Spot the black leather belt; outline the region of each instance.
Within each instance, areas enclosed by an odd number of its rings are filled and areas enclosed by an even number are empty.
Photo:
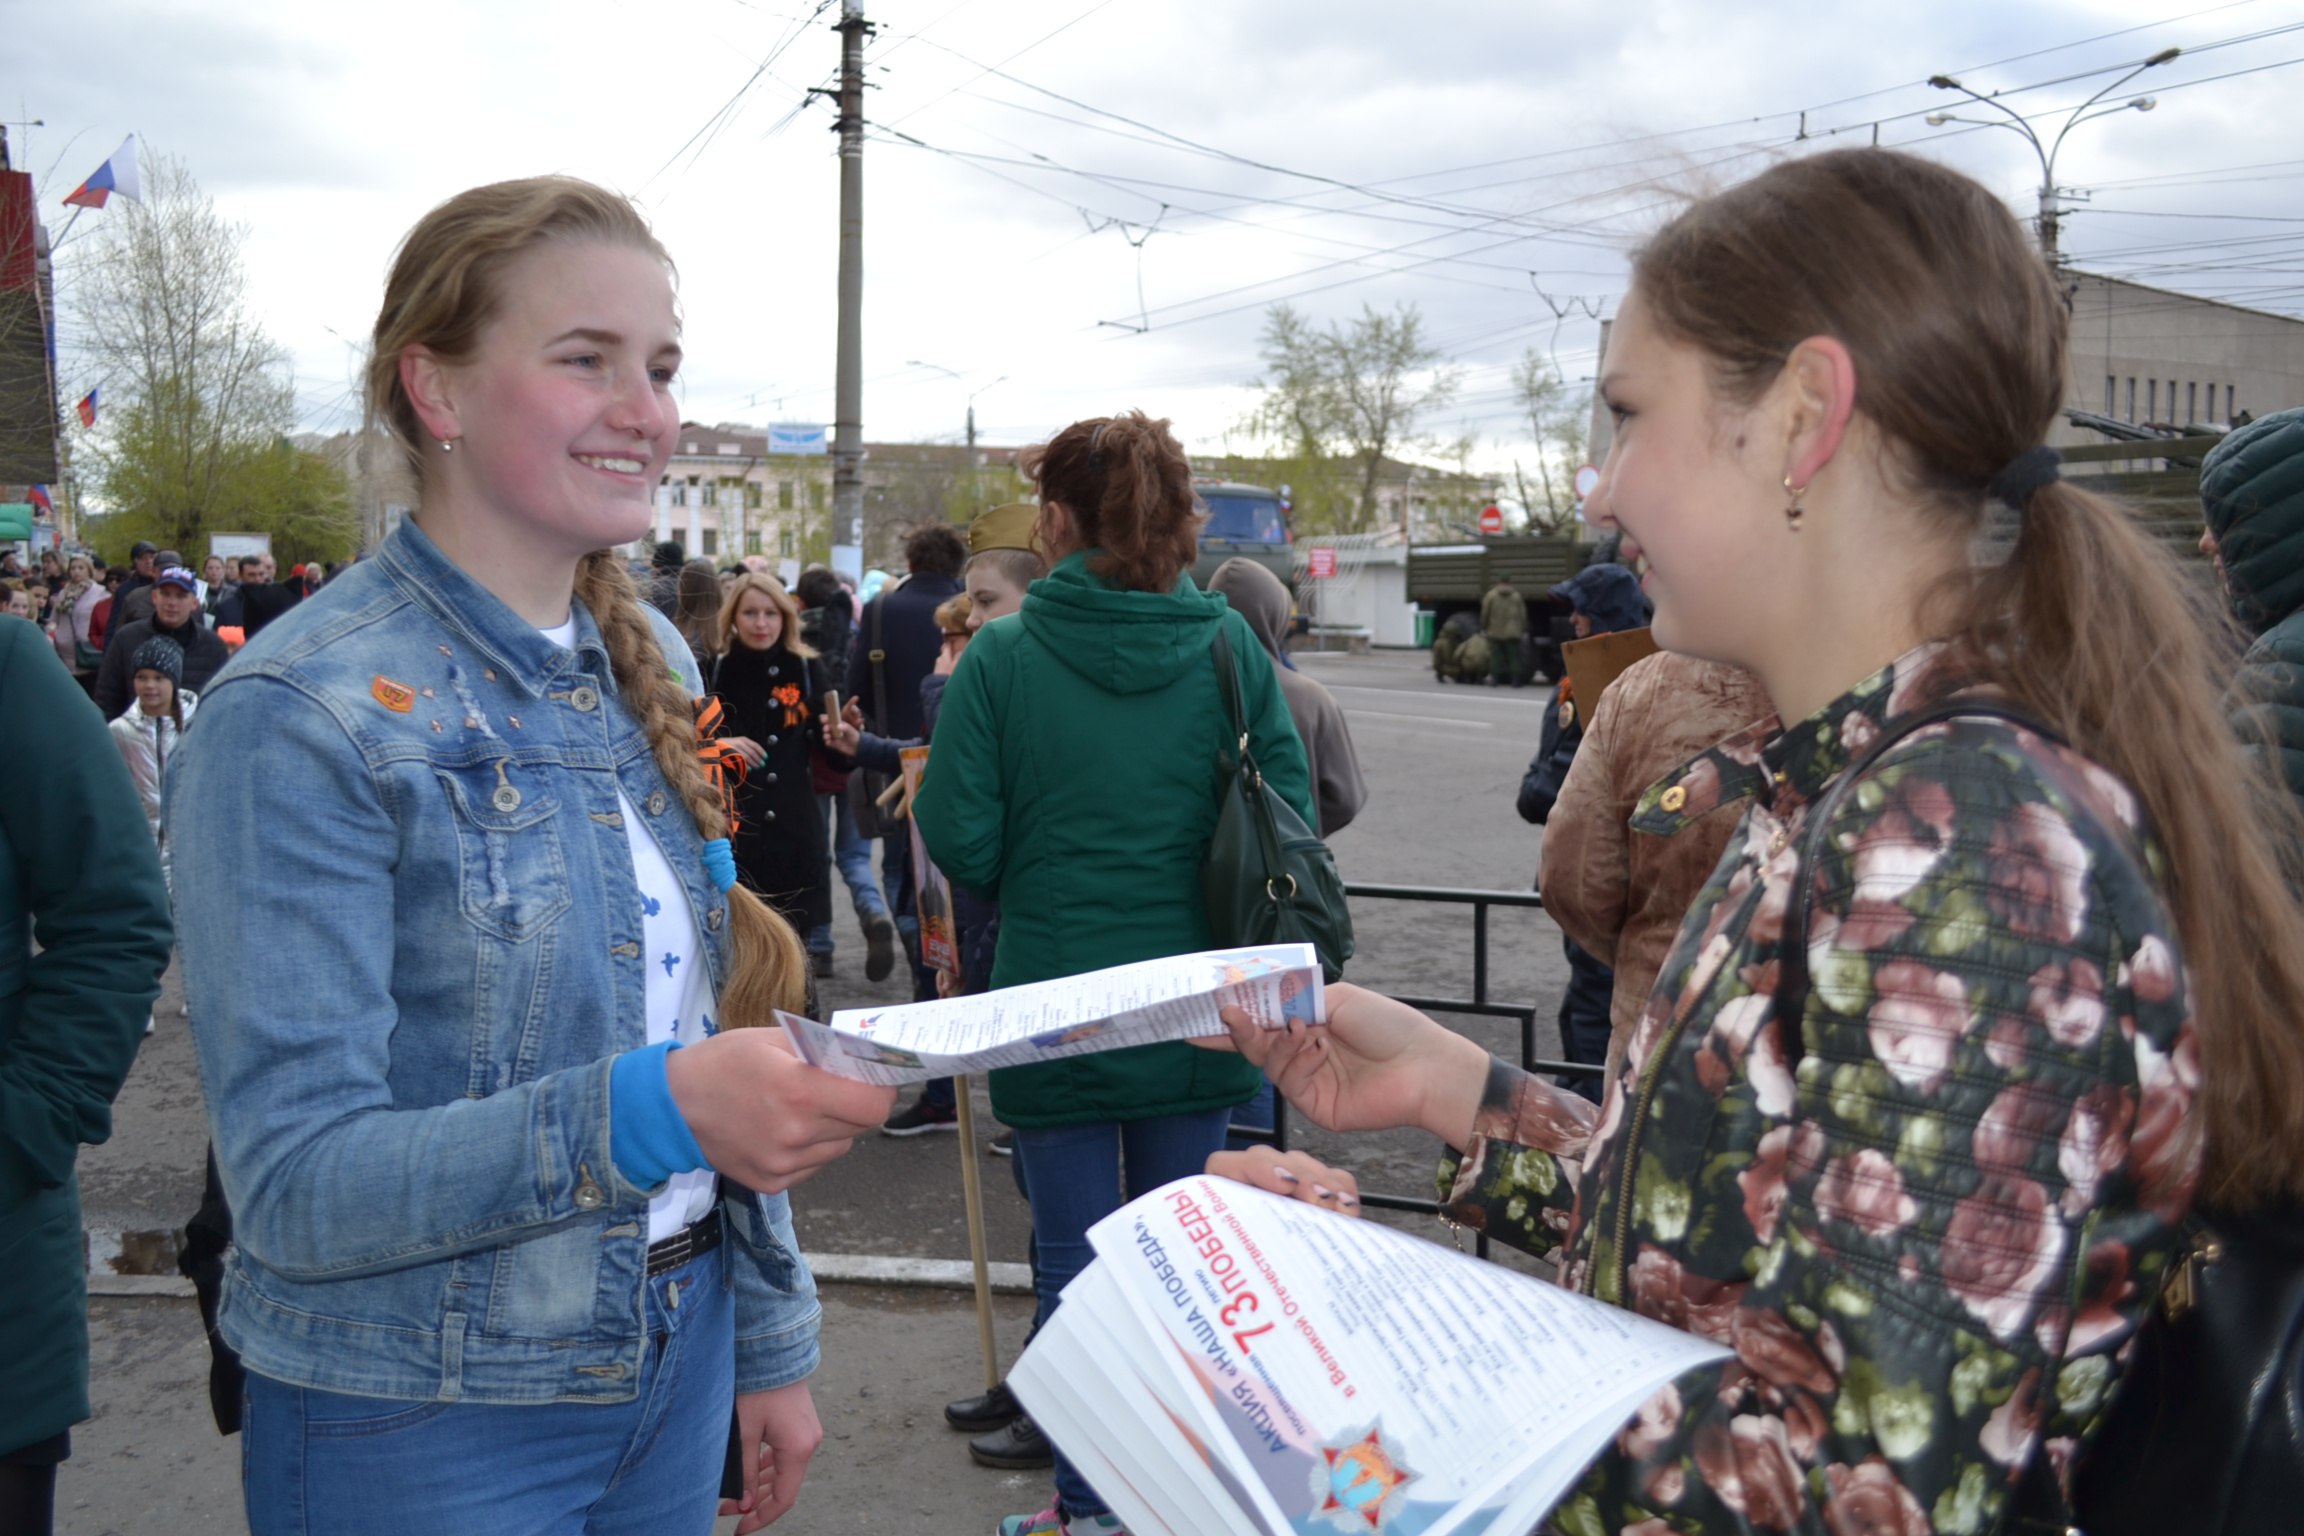
[[[646,1275],[651,1279],[719,1247],[725,1238],[720,1204],[717,1200],[704,1216],[680,1231],[649,1245],[646,1257]]]

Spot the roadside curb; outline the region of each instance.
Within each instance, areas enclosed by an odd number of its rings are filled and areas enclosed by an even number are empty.
[[[815,1254],[805,1256],[818,1284],[857,1284],[936,1289],[971,1290],[974,1283],[973,1265],[969,1261],[854,1254]],[[191,1280],[173,1274],[129,1274],[90,1269],[87,1292],[92,1297],[194,1297]],[[988,1264],[990,1287],[996,1294],[1032,1294],[1029,1265],[1002,1262]]]

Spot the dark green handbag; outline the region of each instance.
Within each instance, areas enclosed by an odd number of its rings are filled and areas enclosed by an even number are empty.
[[[1303,942],[1315,945],[1329,981],[1338,980],[1355,947],[1348,902],[1330,850],[1286,801],[1266,784],[1251,755],[1237,667],[1221,626],[1211,649],[1236,748],[1236,762],[1227,755],[1222,765],[1222,800],[1201,872],[1212,934],[1220,948]]]

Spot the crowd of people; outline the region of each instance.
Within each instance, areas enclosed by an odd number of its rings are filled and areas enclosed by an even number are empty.
[[[1075,421],[1021,458],[1036,499],[907,538],[904,579],[856,592],[831,571],[717,570],[670,544],[631,568],[676,431],[680,329],[668,256],[628,200],[554,176],[472,189],[432,210],[397,250],[374,331],[367,400],[420,484],[419,509],[355,565],[282,583],[140,547],[124,573],[75,556],[12,585],[0,656],[10,700],[54,714],[54,752],[8,764],[0,1198],[30,1243],[0,1349],[23,1362],[0,1401],[0,1527],[36,1530],[87,1395],[72,1156],[99,1139],[177,939],[231,1242],[215,1329],[234,1370],[252,1532],[708,1530],[716,1512],[758,1531],[794,1506],[817,1448],[818,1313],[786,1193],[873,1130],[912,1136],[956,1123],[950,1083],[912,1101],[807,1067],[772,1023],[834,977],[832,882],[848,888],[875,981],[904,964],[921,999],[1215,947],[1200,879],[1227,750],[1251,749],[1268,788],[1328,836],[1368,799],[1341,710],[1287,655],[1285,588],[1239,561],[1200,588],[1192,472],[1168,422],[1133,411]],[[2082,1523],[2093,1445],[2129,1378],[2138,1336],[2205,1219],[2294,1228],[2304,1181],[2304,609],[2304,412],[2251,424],[2208,456],[2203,544],[2253,645],[2243,660],[2129,518],[2061,479],[2046,440],[2065,392],[2065,311],[2051,275],[1999,201],[1955,172],[1894,152],[1856,149],[1791,161],[1686,208],[1639,250],[1599,383],[1616,432],[1587,511],[1617,549],[1551,594],[1585,636],[1647,626],[1660,649],[1590,700],[1563,682],[1517,804],[1546,828],[1538,882],[1569,943],[1568,1053],[1601,1070],[1554,1084],[1368,989],[1334,985],[1327,1020],[995,1071],[990,1093],[1031,1219],[1038,1321],[1088,1261],[1087,1228],[1132,1196],[1201,1169],[1352,1214],[1352,1171],[1225,1140],[1272,1090],[1326,1128],[1430,1130],[1452,1218],[1557,1263],[1559,1283],[1729,1347],[1641,1408],[1549,1521],[1576,1536],[2061,1528]],[[947,1408],[991,1465],[1054,1465],[1054,1497],[1000,1536],[1111,1536],[1122,1521],[1003,1389]],[[1501,586],[1479,616],[1489,682],[1522,685],[1527,599]],[[914,847],[954,885],[950,957],[926,953]],[[277,953],[328,957],[324,990],[247,986]],[[1235,744],[1211,647],[1225,637],[1247,734]],[[904,752],[925,745],[931,768],[907,795]]]

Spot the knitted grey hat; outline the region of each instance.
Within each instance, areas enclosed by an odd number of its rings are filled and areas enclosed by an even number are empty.
[[[167,677],[174,686],[181,687],[185,653],[175,641],[164,636],[155,635],[140,645],[133,655],[131,663],[131,673],[146,670],[158,672]]]

